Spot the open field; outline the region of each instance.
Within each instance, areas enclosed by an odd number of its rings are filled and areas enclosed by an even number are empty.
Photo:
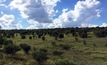
[[[32,35],[28,35],[27,34],[25,39],[21,39],[21,36],[17,33],[14,38],[6,38],[7,40],[11,40],[13,41],[15,45],[20,45],[21,43],[25,43],[29,45],[30,47],[31,45],[31,48],[28,54],[25,54],[22,49],[19,51],[15,53],[16,54],[12,56],[4,53],[1,53],[2,56],[3,54],[3,56],[0,61],[0,65],[38,65],[38,62],[33,59],[32,54],[33,51],[38,51],[40,49],[46,49],[47,51],[47,55],[48,59],[46,61],[42,62],[42,64],[40,65],[56,65],[55,63],[60,60],[70,60],[68,61],[74,63],[69,65],[107,65],[107,40],[106,36],[105,38],[97,38],[94,34],[93,32],[88,32],[88,36],[89,36],[88,38],[84,38],[76,37],[78,40],[74,39],[76,38],[71,35],[73,34],[64,34],[64,38],[58,38],[56,41],[55,38],[47,34],[46,36],[45,34],[45,38],[44,42],[41,38],[35,38],[37,37],[30,39],[29,40],[29,36],[30,36]],[[62,54],[56,55],[52,53],[55,51],[63,52]],[[66,48],[62,46],[64,45],[68,47],[70,47],[66,49]],[[3,46],[2,48],[0,48],[2,50],[3,50]],[[84,41],[85,39],[85,43]]]

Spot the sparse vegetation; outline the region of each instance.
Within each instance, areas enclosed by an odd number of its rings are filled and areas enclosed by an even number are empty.
[[[62,28],[50,29],[46,29],[28,30],[0,30],[0,59],[1,57],[0,64],[3,65],[39,65],[37,64],[42,65],[106,65],[107,61],[106,62],[107,58],[107,30],[106,26],[105,28],[96,27],[98,28]]]

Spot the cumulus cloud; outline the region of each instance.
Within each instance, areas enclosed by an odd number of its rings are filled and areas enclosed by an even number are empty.
[[[55,15],[56,10],[55,12],[54,7],[57,5],[55,4],[61,0],[13,0],[9,5],[10,8],[13,9],[18,9],[19,10],[22,17],[28,20],[29,23],[31,19],[32,20],[36,22],[43,23],[48,23],[52,22],[51,19],[52,21],[52,16]]]
[[[14,15],[10,15],[4,14],[4,16],[3,14],[1,18],[0,16],[0,27],[3,29],[16,29],[21,28],[21,24],[15,22],[15,18]]]
[[[62,14],[58,16],[58,18],[53,19],[53,18],[56,14],[56,13],[60,12],[58,10],[54,11],[56,10],[53,8],[57,6],[57,2],[60,2],[60,0],[12,0],[12,2],[7,6],[11,7],[9,8],[13,10],[14,9],[18,9],[20,13],[20,14],[23,18],[27,19],[28,23],[31,24],[28,28],[49,28],[64,27],[87,27],[94,26],[94,27],[98,25],[94,25],[90,24],[90,22],[92,19],[101,17],[100,12],[101,12],[99,8],[100,2],[101,1],[95,0],[84,0],[78,1],[75,5],[73,10],[71,10],[67,8],[66,8],[62,10]]]
[[[74,10],[68,10],[67,8],[62,10],[62,13],[58,18],[54,19],[53,23],[48,26],[51,27],[78,27],[76,26],[80,27],[80,26],[84,27],[85,25],[85,27],[89,26],[89,22],[93,19],[95,18],[99,18],[100,16],[100,9],[98,9],[99,5],[100,5],[100,1],[94,0],[84,0],[86,1],[82,0],[84,1],[78,1],[74,7]]]
[[[107,27],[107,23],[101,23],[103,24],[99,27]]]

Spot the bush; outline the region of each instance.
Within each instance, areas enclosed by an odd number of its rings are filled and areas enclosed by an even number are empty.
[[[75,36],[75,41],[78,42],[78,38],[76,37]]]
[[[86,45],[87,45],[87,44],[86,40],[83,40],[83,44]]]
[[[73,63],[68,59],[60,59],[56,61],[55,64],[56,65],[76,65]]]
[[[21,36],[21,39],[26,39],[26,36]]]
[[[42,49],[38,49],[42,52],[48,53],[47,52],[48,50],[44,48],[40,48]]]
[[[7,44],[9,45],[5,45],[3,50],[5,53],[14,55],[16,52],[20,50],[20,47],[13,44]]]
[[[4,40],[4,45],[13,44],[13,41],[11,40]]]
[[[42,40],[45,41],[45,36],[44,37],[43,35]]]
[[[59,56],[63,54],[65,52],[55,50],[55,51],[52,52],[53,55]]]
[[[72,47],[70,45],[62,44],[59,45],[65,50],[68,50]]]
[[[64,34],[59,34],[59,38],[64,38]]]
[[[56,46],[56,42],[54,42],[50,43],[54,46]]]
[[[24,43],[23,43],[21,44],[20,45],[20,46],[26,54],[28,53],[31,48],[32,47]]]
[[[33,52],[32,55],[35,60],[39,62],[37,63],[40,63],[46,61],[48,59],[47,54],[47,53],[40,51],[35,51],[37,52]]]
[[[29,39],[32,39],[32,36],[30,36]]]

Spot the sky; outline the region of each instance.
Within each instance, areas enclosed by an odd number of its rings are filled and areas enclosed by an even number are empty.
[[[105,0],[0,0],[0,28],[3,29],[36,29],[53,28],[58,28],[75,27],[98,27],[96,26],[102,27],[106,27],[107,25],[107,3],[106,5],[107,1]]]

